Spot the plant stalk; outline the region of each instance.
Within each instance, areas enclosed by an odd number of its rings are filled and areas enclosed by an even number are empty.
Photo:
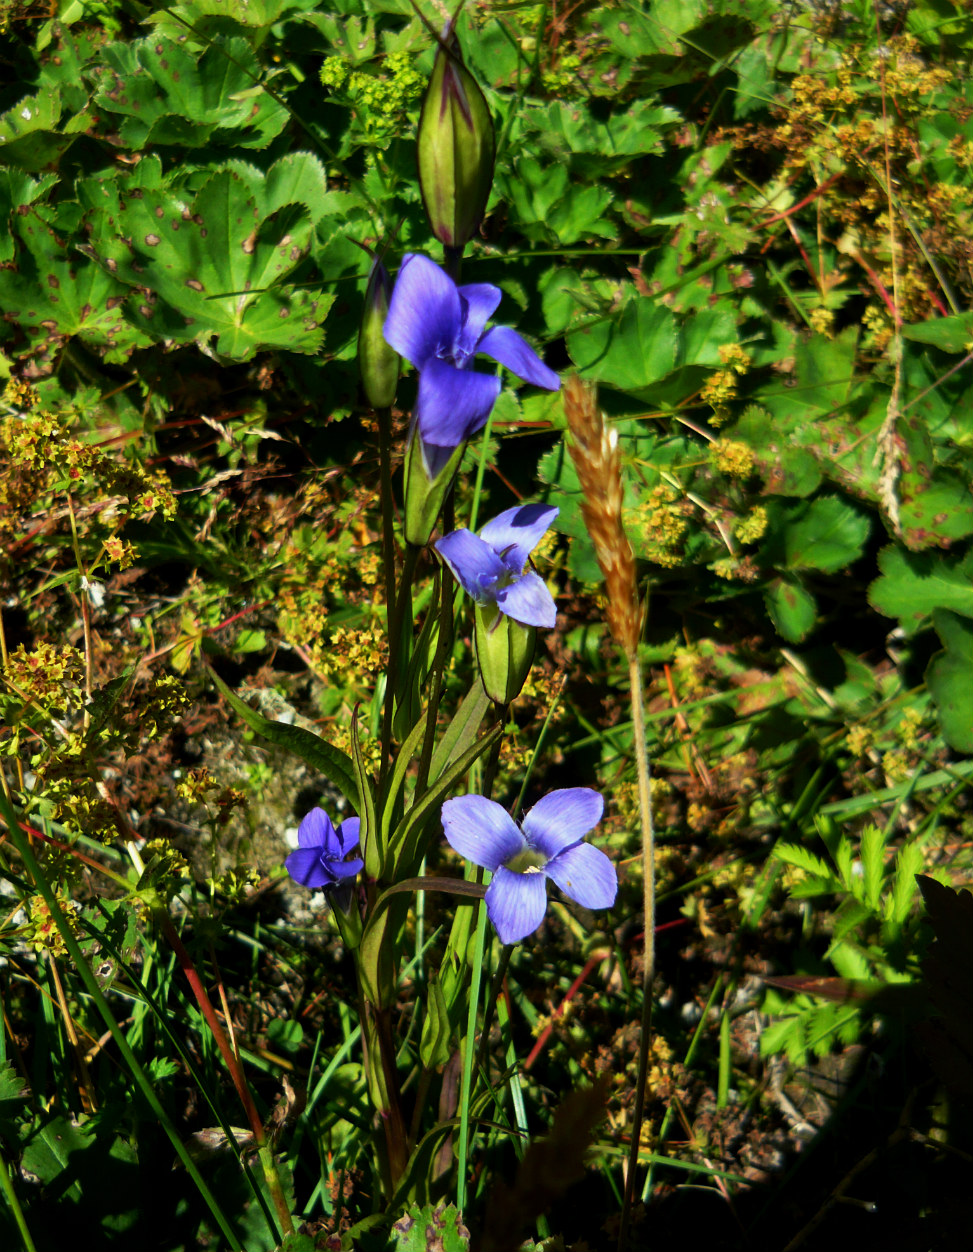
[[[646,735],[642,672],[637,651],[628,652],[630,694],[633,717],[633,733],[637,772],[642,842],[644,935],[641,1026],[638,1070],[630,1147],[618,1241],[619,1252],[624,1248],[633,1201],[643,1119],[651,1037],[652,1009],[652,985],[655,967],[655,837],[651,804],[650,771]]]

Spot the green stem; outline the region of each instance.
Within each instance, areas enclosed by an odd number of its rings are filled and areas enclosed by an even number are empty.
[[[391,410],[387,406],[378,410],[380,466],[380,488],[382,515],[383,564],[386,602],[386,625],[390,648],[390,671],[393,653],[391,644],[393,620],[395,612],[395,553],[391,461]],[[379,787],[381,792],[390,761],[391,737],[391,716],[386,716],[383,721]],[[389,697],[386,693],[386,712],[389,707]]]
[[[477,1052],[476,1062],[477,1068],[482,1068],[485,1063],[486,1050],[493,1017],[513,951],[513,945],[503,945],[497,969],[493,977],[485,1008],[479,1048]]]
[[[619,1252],[624,1248],[630,1214],[634,1196],[636,1171],[638,1164],[641,1128],[643,1120],[652,1022],[652,1004],[651,991],[655,965],[655,843],[651,801],[649,761],[647,746],[641,665],[636,651],[628,655],[630,695],[632,704],[634,748],[637,770],[642,839],[644,938],[641,1027],[638,1070],[628,1166],[618,1240]]]
[[[37,1252],[27,1225],[14,1186],[9,1174],[6,1160],[0,1155],[0,1189],[2,1189],[19,1231],[25,1252]]]
[[[125,1063],[128,1067],[143,1097],[169,1138],[177,1156],[196,1186],[228,1244],[234,1252],[244,1252],[243,1248],[183,1143],[182,1139],[155,1093],[151,1082],[135,1056],[124,1033],[111,1010],[52,889],[34,855],[28,838],[21,828],[13,809],[4,795],[0,795],[0,809],[11,839],[45,903],[92,1002],[104,1021]]]
[[[426,791],[438,720],[437,715],[440,702],[447,659],[452,647],[453,603],[453,582],[440,570],[441,587],[440,604],[440,626],[433,668],[433,678],[428,707],[428,714],[425,727],[414,796],[421,798]]]
[[[457,1207],[461,1213],[465,1210],[467,1200],[466,1187],[469,1174],[470,1112],[478,1003],[484,952],[487,921],[486,911],[481,900],[477,905],[478,913],[467,1022],[460,1096],[460,1120],[457,1150],[458,1175],[457,1180]],[[477,869],[475,879],[478,883],[482,880],[482,870]]]
[[[389,656],[382,733],[382,760],[384,769],[391,757],[392,728],[396,701],[400,701],[402,694],[398,689],[402,644],[402,633],[407,615],[411,625],[412,615],[412,581],[421,548],[407,543],[397,591],[393,594],[390,611],[391,615],[388,634]]]
[[[444,245],[444,270],[455,283],[459,284],[462,264],[463,252],[463,248],[456,248]]]

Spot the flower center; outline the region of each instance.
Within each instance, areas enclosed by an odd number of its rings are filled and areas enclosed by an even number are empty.
[[[548,858],[542,854],[530,848],[526,848],[516,854],[505,863],[505,867],[513,872],[522,873],[538,873],[546,866]]]
[[[464,369],[469,368],[472,354],[455,342],[451,344],[441,344],[436,351],[436,358],[442,360],[458,369]]]

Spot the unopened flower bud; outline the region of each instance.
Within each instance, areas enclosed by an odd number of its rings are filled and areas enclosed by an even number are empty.
[[[418,159],[419,181],[425,209],[435,236],[446,248],[463,250],[483,218],[492,183],[495,149],[494,129],[486,101],[474,78],[463,65],[455,32],[450,25],[438,50],[428,88],[423,102],[418,131]]]
[[[384,339],[383,328],[388,312],[392,289],[390,276],[379,258],[375,257],[372,263],[365,294],[365,306],[358,337],[358,363],[364,391],[369,404],[376,409],[390,408],[394,401],[400,368],[400,358]]]

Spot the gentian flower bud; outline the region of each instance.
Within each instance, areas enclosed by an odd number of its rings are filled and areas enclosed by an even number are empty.
[[[369,404],[376,409],[390,408],[394,401],[400,368],[400,358],[384,338],[383,329],[388,312],[392,290],[391,278],[381,260],[374,256],[365,293],[365,307],[358,336],[358,364],[364,391]]]
[[[477,83],[462,62],[457,37],[450,24],[440,44],[421,112],[418,131],[418,174],[424,206],[435,236],[447,248],[462,251],[482,220],[492,184],[495,149],[494,130],[487,103]]]

